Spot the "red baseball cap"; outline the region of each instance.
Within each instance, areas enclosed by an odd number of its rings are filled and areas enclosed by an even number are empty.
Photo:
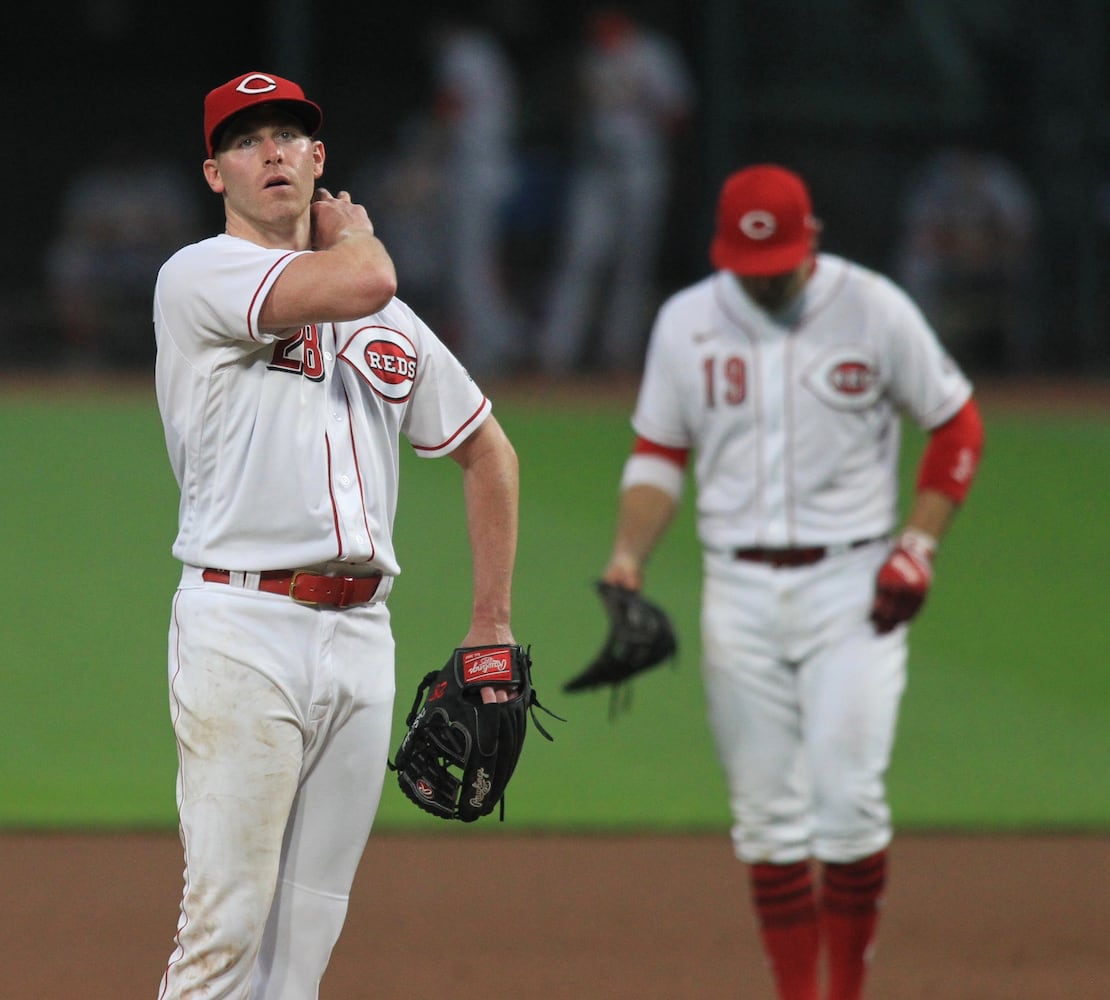
[[[710,260],[716,268],[747,276],[769,276],[788,272],[799,266],[812,251],[818,226],[812,212],[810,196],[805,182],[794,172],[773,164],[760,164],[735,172],[726,179],[718,201],[716,231],[710,247]]]
[[[232,117],[254,106],[274,103],[286,108],[302,121],[309,135],[314,136],[322,124],[323,115],[319,106],[306,98],[302,89],[298,84],[274,75],[255,71],[240,75],[208,93],[205,99],[204,128],[208,156],[212,156],[219,140],[219,134]]]

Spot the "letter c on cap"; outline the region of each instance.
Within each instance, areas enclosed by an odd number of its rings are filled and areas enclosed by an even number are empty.
[[[256,73],[248,76],[236,87],[236,90],[242,93],[251,95],[265,93],[277,89],[277,84],[272,78],[263,74]]]
[[[744,214],[739,221],[739,227],[742,233],[750,239],[759,241],[767,239],[774,235],[777,228],[777,223],[773,214],[763,210],[753,210]]]

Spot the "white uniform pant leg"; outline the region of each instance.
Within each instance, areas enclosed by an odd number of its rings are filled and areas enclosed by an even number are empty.
[[[801,672],[800,696],[805,725],[805,745],[813,788],[813,856],[825,862],[850,863],[887,847],[892,837],[891,815],[886,796],[885,778],[892,752],[900,701],[906,682],[907,628],[901,627],[885,635],[877,635],[868,619],[874,578],[884,553],[882,546],[843,557],[844,570],[816,576],[808,591],[809,608],[802,602],[799,612],[824,625],[813,638]]]
[[[261,627],[256,615],[258,598],[228,591],[223,601],[202,587],[180,590],[174,602],[169,639],[170,709],[178,749],[177,804],[185,864],[184,883],[175,949],[163,974],[160,999],[248,998],[251,974],[270,908],[280,862],[282,838],[301,772],[303,737],[295,703],[274,676],[276,666],[300,651],[275,649],[278,629]]]
[[[394,649],[385,604],[365,608],[321,612],[331,620],[330,640],[321,650],[322,674],[331,678],[330,706],[311,726],[305,754],[304,777],[293,806],[283,848],[278,884],[254,978],[251,1000],[314,1000],[346,916],[350,890],[380,801],[388,759],[394,691]]]
[[[711,730],[729,789],[735,854],[746,862],[790,863],[814,855],[830,861],[852,861],[886,845],[891,834],[883,780],[891,753],[898,706],[905,679],[906,629],[875,637],[867,620],[875,574],[885,552],[881,545],[868,547],[803,568],[783,569],[737,562],[723,555],[708,555],[702,618],[703,672]]]
[[[790,863],[808,856],[812,827],[809,777],[806,769],[796,669],[781,662],[777,595],[756,576],[742,572],[721,557],[708,556],[702,606],[703,680],[711,732],[728,787],[733,824],[732,837],[736,856],[749,863]]]
[[[178,591],[170,631],[170,704],[179,755],[178,804],[186,868],[176,947],[163,977],[159,998],[249,1000],[278,996],[315,997],[316,984],[304,992],[282,993],[287,984],[319,983],[344,917],[346,898],[380,795],[385,769],[393,691],[393,648],[385,606],[322,612],[281,597],[212,584]],[[308,800],[319,808],[319,795],[338,770],[347,780],[334,782],[336,796],[313,822],[330,830],[333,840],[322,842],[319,869],[302,877],[320,900],[308,906],[287,905],[290,858],[299,856],[300,818]],[[277,961],[261,944],[281,938],[271,927],[284,927],[295,944]],[[361,782],[352,781],[354,745],[360,732],[366,739]],[[335,741],[346,768],[330,762],[331,726],[344,734]],[[352,615],[350,636],[334,628],[343,615]],[[361,683],[350,681],[362,669],[367,675]],[[349,664],[336,675],[335,663]]]

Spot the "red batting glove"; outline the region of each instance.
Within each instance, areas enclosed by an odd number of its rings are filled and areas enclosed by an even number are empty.
[[[887,633],[899,625],[909,621],[916,615],[924,603],[933,576],[932,561],[936,548],[936,540],[925,533],[914,529],[906,529],[898,538],[896,546],[878,573],[874,600],[870,617],[878,634]]]

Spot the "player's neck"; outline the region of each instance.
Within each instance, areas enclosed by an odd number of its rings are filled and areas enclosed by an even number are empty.
[[[307,214],[302,218],[291,223],[286,220],[268,224],[229,215],[226,220],[225,231],[227,235],[242,239],[269,249],[311,250],[311,231],[309,218]]]
[[[805,310],[807,296],[805,286],[798,291],[798,292],[788,303],[774,310],[765,310],[766,315],[776,325],[788,327],[792,327],[797,324]]]

